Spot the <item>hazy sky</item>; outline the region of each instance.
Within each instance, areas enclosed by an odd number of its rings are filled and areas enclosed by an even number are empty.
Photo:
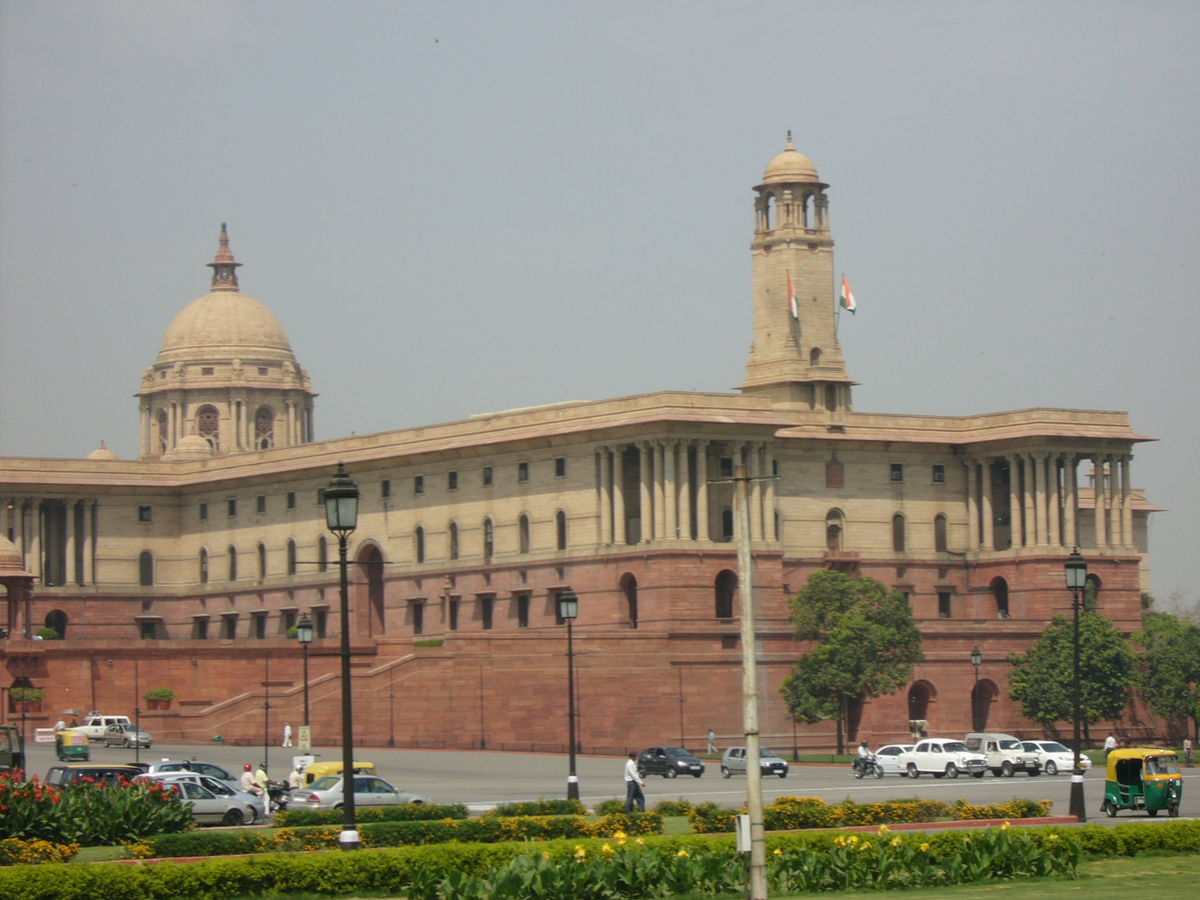
[[[1181,2],[773,2],[367,2],[280,0],[0,0],[0,192],[0,455],[85,456],[102,439],[124,459],[137,454],[137,389],[173,315],[207,290],[220,222],[227,221],[243,290],[276,312],[319,393],[316,422],[321,439],[452,420],[488,410],[671,388],[725,391],[741,382],[752,327],[749,247],[754,185],[790,130],[828,184],[838,267],[852,279],[860,309],[840,330],[858,410],[956,415],[1037,406],[1129,410],[1134,431],[1160,439],[1137,449],[1133,477],[1159,507],[1151,534],[1155,595],[1200,598],[1200,577],[1186,563],[1200,534],[1197,268],[1200,150],[1200,3]]]

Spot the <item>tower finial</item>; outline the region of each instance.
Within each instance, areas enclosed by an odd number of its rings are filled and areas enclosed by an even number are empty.
[[[236,262],[230,249],[226,223],[222,222],[219,240],[219,248],[213,262],[206,265],[213,269],[212,284],[213,291],[221,290],[238,291],[238,283],[235,269],[242,264]]]
[[[791,129],[788,129],[786,135],[787,133],[786,144],[786,150],[794,150],[793,138]]]

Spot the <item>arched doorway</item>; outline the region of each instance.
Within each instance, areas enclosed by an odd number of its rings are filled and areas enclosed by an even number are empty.
[[[627,573],[621,578],[620,588],[625,597],[626,603],[627,620],[630,627],[635,630],[638,626],[638,584],[634,575]]]
[[[929,721],[931,714],[931,706],[936,698],[936,690],[930,682],[922,680],[914,683],[910,688],[908,694],[909,728],[914,737],[921,736],[929,732]]]
[[[732,619],[734,615],[734,598],[738,583],[737,574],[730,570],[723,570],[718,575],[715,581],[715,618],[720,619]]]
[[[365,546],[359,553],[358,562],[366,590],[367,621],[365,622],[367,635],[382,635],[385,631],[384,563],[381,552],[374,544]]]
[[[986,731],[992,705],[1000,694],[997,685],[989,679],[983,679],[974,684],[971,695],[971,717],[972,731],[979,732]]]
[[[60,639],[67,637],[68,618],[67,614],[62,610],[56,609],[47,613],[44,623],[46,627],[54,629]]]
[[[1009,619],[1011,616],[1009,605],[1009,592],[1006,580],[1002,577],[996,577],[991,582],[989,586],[995,601],[997,617],[1001,619]]]

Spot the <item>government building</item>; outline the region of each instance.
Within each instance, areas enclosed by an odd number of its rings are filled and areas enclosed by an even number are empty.
[[[875,745],[907,738],[911,730],[954,735],[982,729],[1041,734],[1008,696],[1010,653],[1026,649],[1070,602],[1062,567],[1076,544],[1087,560],[1098,608],[1126,632],[1141,627],[1141,592],[1149,586],[1147,519],[1153,508],[1132,480],[1132,450],[1140,440],[1125,412],[1032,408],[959,417],[859,412],[839,338],[829,186],[789,139],[752,192],[753,337],[741,386],[732,393],[655,392],[604,400],[516,408],[444,424],[318,441],[314,386],[273,311],[241,290],[236,259],[222,225],[208,293],[181,308],[139,383],[140,457],[122,460],[102,446],[86,458],[0,459],[0,582],[6,603],[1,699],[9,719],[20,715],[11,687],[43,687],[46,699],[24,710],[31,724],[50,725],[67,709],[134,715],[161,741],[259,743],[303,722],[306,692],[316,745],[340,744],[339,545],[324,523],[323,492],[340,462],[360,489],[360,514],[348,551],[355,741],[363,745],[563,751],[567,741],[567,635],[555,601],[568,586],[580,598],[573,638],[579,745],[585,751],[619,751],[663,743],[699,746],[710,727],[723,745],[741,740],[741,657],[732,475],[742,466],[750,477],[750,527],[763,741],[778,749],[831,750],[835,724],[792,725],[778,689],[805,647],[792,637],[788,601],[815,571],[829,567],[874,578],[905,595],[924,636],[924,658],[907,688],[852,710],[849,736]],[[151,709],[143,694],[159,686],[175,692],[167,708]],[[304,654],[293,627],[307,614],[316,636]]]

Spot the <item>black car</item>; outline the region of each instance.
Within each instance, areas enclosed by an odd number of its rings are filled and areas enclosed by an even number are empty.
[[[653,747],[642,751],[637,760],[638,770],[643,777],[648,774],[657,774],[667,778],[673,778],[679,775],[691,775],[699,779],[706,769],[704,763],[683,747]]]

